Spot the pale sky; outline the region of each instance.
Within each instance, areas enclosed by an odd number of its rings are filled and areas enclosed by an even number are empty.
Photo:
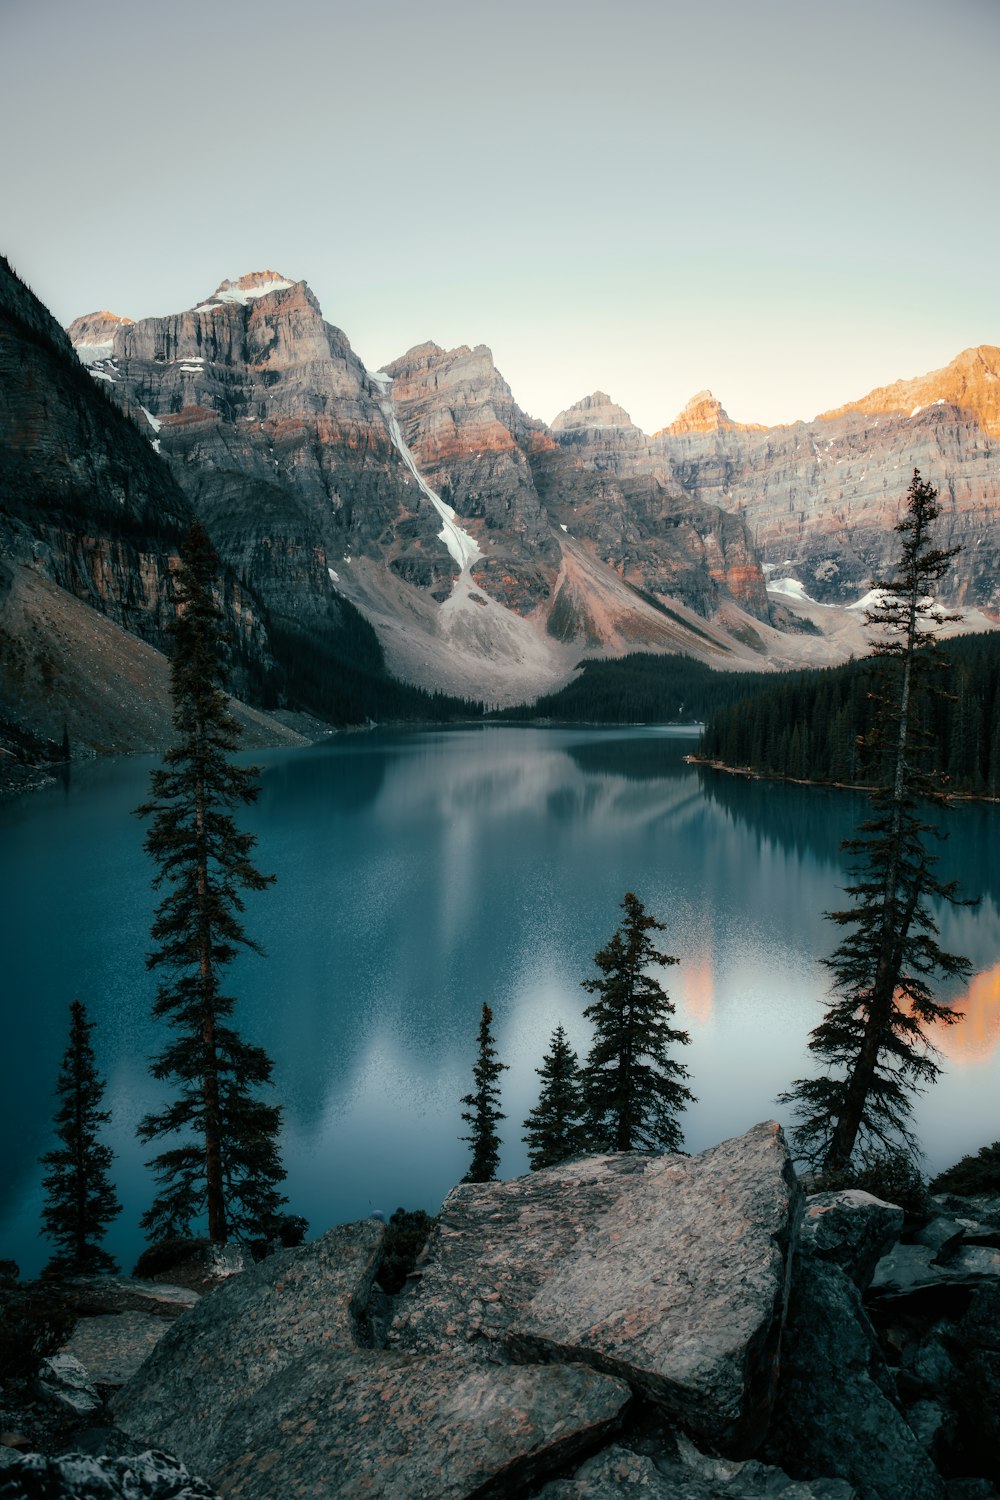
[[[966,346],[1000,340],[1000,0],[502,0],[280,0],[0,0],[0,248],[61,322],[102,307],[136,318],[192,307],[224,278],[267,267],[309,282],[325,311],[373,370],[420,342],[489,344],[521,407],[544,420],[596,388],[609,392],[647,432],[669,423],[692,394],[709,386],[736,420],[775,423],[813,415],[889,382],[944,365]]]

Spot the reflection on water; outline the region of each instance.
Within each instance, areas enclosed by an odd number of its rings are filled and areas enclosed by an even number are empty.
[[[1000,962],[973,979],[966,993],[953,1003],[952,1009],[964,1016],[961,1021],[936,1033],[937,1044],[941,1052],[954,1063],[961,1065],[983,1065],[992,1058],[1000,1042]]]
[[[862,802],[853,795],[728,778],[687,765],[692,737],[665,730],[549,730],[484,727],[471,730],[339,736],[309,750],[264,752],[261,801],[246,816],[259,837],[260,868],[278,873],[276,887],[248,901],[247,924],[270,956],[242,955],[230,970],[242,1030],[274,1057],[277,1094],[284,1106],[288,1197],[316,1229],[381,1208],[434,1207],[467,1166],[458,1099],[467,1091],[481,1004],[492,1005],[504,1074],[504,1175],[527,1169],[521,1122],[538,1097],[536,1069],[558,1023],[582,1056],[589,1045],[581,983],[617,924],[622,893],[631,888],[666,925],[662,946],[681,961],[662,976],[693,1043],[684,1053],[698,1100],[684,1118],[687,1146],[696,1151],[775,1113],[775,1095],[810,1067],[805,1042],[823,1011],[826,975],[819,961],[836,939],[822,912],[842,906],[840,841],[851,832]],[[149,1079],[145,1062],[163,1043],[149,1012],[155,984],[143,967],[153,902],[140,827],[129,812],[145,795],[149,761],[83,768],[70,785],[0,810],[0,872],[7,1009],[5,1041],[7,1087],[0,1093],[0,1252],[36,1269],[45,1252],[35,1244],[41,1191],[37,1156],[50,1142],[53,1085],[65,1042],[68,1002],[78,994],[97,1022],[96,1046],[108,1082],[117,1183],[126,1208],[109,1244],[128,1267],[140,1247],[136,1221],[153,1193],[134,1124],[164,1093]],[[995,1136],[1000,916],[991,896],[979,906],[940,913],[943,945],[969,955],[980,977],[959,1002],[969,1018],[946,1034],[946,1075],[919,1105],[917,1124],[936,1170]],[[945,852],[971,895],[990,888],[996,812],[963,808]]]

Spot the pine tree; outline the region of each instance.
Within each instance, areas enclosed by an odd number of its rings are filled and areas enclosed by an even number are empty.
[[[560,1024],[553,1033],[550,1050],[543,1059],[542,1067],[535,1070],[542,1082],[538,1103],[524,1122],[525,1137],[531,1169],[537,1170],[559,1163],[568,1157],[586,1149],[586,1135],[583,1127],[584,1107],[577,1054],[569,1045],[564,1028]]]
[[[608,944],[594,956],[603,977],[581,981],[585,989],[600,996],[583,1013],[594,1024],[595,1035],[582,1076],[591,1149],[616,1151],[638,1149],[675,1151],[681,1149],[683,1137],[676,1116],[695,1098],[683,1082],[690,1071],[668,1055],[669,1046],[690,1043],[689,1033],[670,1027],[675,1008],[656,978],[644,972],[650,964],[666,966],[679,960],[657,951],[650,933],[664,930],[664,925],[646,912],[643,903],[630,891],[620,903],[626,915]]]
[[[935,1000],[928,981],[934,976],[966,976],[969,961],[941,949],[928,899],[957,901],[955,883],[944,884],[935,877],[927,838],[940,836],[936,825],[926,821],[921,808],[946,802],[944,779],[927,765],[932,742],[924,724],[927,705],[938,691],[935,679],[943,663],[936,632],[949,617],[933,604],[933,594],[957,551],[935,548],[932,528],[939,515],[936,490],[915,472],[908,491],[906,514],[896,528],[902,543],[894,576],[875,585],[880,599],[866,614],[866,623],[877,630],[871,653],[877,673],[872,726],[860,745],[867,773],[876,779],[870,814],[844,846],[852,856],[852,882],[845,889],[852,905],[827,915],[848,933],[828,960],[835,998],[808,1045],[829,1070],[820,1077],[796,1081],[781,1100],[795,1105],[795,1141],[801,1156],[836,1174],[848,1167],[856,1153],[862,1158],[884,1150],[918,1149],[908,1126],[913,1097],[940,1073],[925,1027],[956,1022],[960,1016]]]
[[[460,1101],[468,1107],[462,1114],[462,1118],[470,1127],[470,1134],[460,1138],[472,1144],[472,1158],[469,1169],[462,1181],[468,1183],[491,1181],[495,1179],[499,1163],[500,1139],[496,1129],[497,1123],[507,1117],[498,1108],[500,1093],[497,1083],[501,1073],[508,1067],[498,1061],[491,1031],[493,1017],[490,1007],[484,1002],[479,1026],[477,1060],[473,1068],[474,1090]]]
[[[243,1041],[229,1023],[236,1001],[221,992],[222,971],[241,947],[262,951],[243,929],[241,890],[260,891],[273,881],[250,862],[255,836],[238,830],[230,809],[257,798],[256,767],[238,767],[230,758],[241,732],[219,688],[222,615],[211,594],[216,562],[207,534],[195,523],[182,550],[171,668],[171,685],[177,741],[151,779],[152,797],[136,813],[153,819],[143,847],[158,865],[154,888],[168,887],[151,927],[156,948],[147,956],[147,968],[164,970],[153,1013],[172,1027],[176,1035],[152,1064],[153,1076],[179,1084],[175,1101],[140,1121],[139,1136],[144,1143],[166,1136],[175,1142],[152,1161],[162,1188],[141,1222],[152,1238],[189,1234],[193,1221],[206,1216],[210,1240],[264,1236],[284,1200],[275,1186],[285,1176],[277,1148],[281,1109],[254,1096],[255,1089],[270,1082],[272,1064],[263,1049]]]
[[[42,1214],[44,1233],[60,1250],[46,1269],[51,1273],[73,1274],[117,1271],[116,1261],[100,1246],[107,1226],[122,1209],[108,1176],[114,1153],[99,1140],[99,1128],[110,1120],[110,1113],[100,1109],[105,1086],[97,1071],[95,1055],[89,1038],[94,1024],[88,1021],[84,1005],[78,999],[71,1002],[69,1043],[62,1062],[55,1093],[62,1101],[53,1120],[61,1145],[41,1156],[41,1163],[50,1169],[43,1179],[46,1198]]]

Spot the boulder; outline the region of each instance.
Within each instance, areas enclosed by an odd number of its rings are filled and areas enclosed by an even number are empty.
[[[877,1264],[898,1240],[903,1227],[904,1215],[902,1208],[885,1202],[862,1190],[849,1189],[841,1191],[815,1194],[807,1199],[801,1232],[802,1242],[813,1254],[841,1267],[862,1291],[869,1285]]]
[[[176,1322],[113,1402],[118,1426],[143,1441],[188,1456],[188,1440],[196,1431],[199,1441],[198,1452],[208,1451],[235,1406],[243,1402],[284,1367],[313,1350],[352,1350],[358,1343],[356,1325],[363,1312],[381,1254],[384,1226],[370,1220],[338,1227],[303,1248],[276,1253],[254,1269],[232,1278]]]
[[[20,1456],[0,1468],[0,1500],[83,1500],[219,1500],[216,1492],[202,1480],[191,1475],[178,1461],[163,1453],[146,1452],[136,1456],[109,1458],[78,1454],[50,1457],[36,1453]]]
[[[68,1353],[58,1353],[41,1360],[36,1381],[37,1389],[50,1400],[79,1416],[89,1416],[99,1410],[103,1403],[91,1380],[87,1370],[79,1359]]]
[[[798,1187],[781,1130],[771,1122],[694,1157],[624,1153],[580,1159],[509,1182],[460,1186],[446,1198],[417,1288],[404,1299],[390,1334],[390,1346],[417,1352],[444,1350],[480,1360],[581,1360],[619,1376],[685,1427],[728,1452],[749,1452],[761,1435],[769,1412],[799,1206]]]
[[[966,1227],[953,1218],[939,1215],[920,1228],[911,1238],[911,1242],[930,1248],[936,1256],[947,1259],[948,1251],[959,1246],[966,1233]]]
[[[164,1316],[136,1311],[119,1313],[81,1318],[65,1348],[65,1352],[76,1357],[87,1370],[92,1380],[102,1385],[120,1387],[133,1377],[142,1363],[172,1325]]]
[[[61,1290],[72,1302],[82,1317],[138,1311],[166,1318],[176,1318],[194,1306],[199,1300],[199,1292],[184,1286],[143,1279],[108,1276],[87,1276],[68,1279],[61,1284]]]
[[[909,1296],[914,1293],[945,1287],[967,1287],[1000,1278],[1000,1250],[988,1246],[961,1244],[944,1259],[938,1260],[939,1252],[932,1245],[916,1243],[897,1245],[879,1261],[868,1291],[869,1296],[880,1300]]]
[[[793,1480],[781,1471],[754,1461],[728,1463],[683,1451],[676,1462],[640,1454],[615,1444],[584,1463],[572,1478],[552,1482],[539,1492],[538,1500],[618,1500],[633,1494],[643,1500],[762,1500],[766,1497],[778,1497],[782,1500],[854,1500],[858,1492],[843,1479],[822,1479],[814,1481]]]
[[[806,1253],[799,1258],[782,1348],[781,1374],[773,1416],[763,1456],[798,1478],[833,1476],[847,1480],[868,1500],[941,1500],[942,1481],[897,1407],[894,1382],[880,1352],[877,1336],[864,1310],[858,1288],[843,1271]]]
[[[518,1495],[602,1440],[616,1425],[631,1396],[626,1384],[581,1366],[492,1367],[448,1356],[419,1356],[366,1350],[350,1352],[317,1352],[285,1368],[245,1403],[232,1410],[208,1446],[193,1432],[183,1455],[193,1448],[203,1456],[197,1461],[224,1493],[245,1500],[267,1500],[296,1495],[335,1495],[338,1500],[468,1500],[474,1497]]]

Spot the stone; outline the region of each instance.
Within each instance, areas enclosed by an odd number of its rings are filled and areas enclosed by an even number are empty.
[[[850,1189],[812,1195],[807,1199],[801,1230],[802,1244],[816,1256],[842,1267],[862,1291],[869,1285],[878,1262],[896,1243],[903,1228],[904,1214],[902,1209],[861,1190]]]
[[[61,1286],[82,1317],[136,1311],[171,1319],[176,1318],[197,1304],[200,1294],[192,1288],[158,1281],[109,1276],[87,1276],[67,1279]]]
[[[51,1457],[36,1453],[17,1457],[13,1463],[0,1468],[0,1500],[73,1500],[219,1500],[216,1491],[202,1480],[192,1475],[175,1459],[164,1453],[146,1452],[134,1456],[109,1458],[78,1454]]]
[[[906,1409],[906,1420],[921,1446],[933,1458],[935,1448],[941,1435],[947,1428],[950,1420],[948,1411],[940,1402],[928,1399],[920,1399]]]
[[[44,1396],[80,1416],[89,1416],[99,1410],[103,1404],[87,1370],[79,1359],[68,1353],[58,1353],[42,1359],[36,1380],[36,1386]]]
[[[920,1397],[931,1397],[948,1390],[956,1376],[957,1370],[942,1340],[940,1332],[935,1329],[905,1352],[898,1375],[900,1391],[910,1395]]]
[[[749,1451],[767,1423],[799,1208],[798,1186],[780,1128],[771,1122],[694,1157],[626,1153],[583,1158],[509,1182],[459,1186],[445,1199],[417,1288],[403,1300],[390,1333],[390,1346],[421,1352],[445,1351],[483,1360],[581,1360],[621,1376],[665,1413],[722,1448]]]
[[[875,1332],[862,1306],[860,1292],[851,1279],[837,1267],[804,1252],[798,1260],[781,1355],[781,1373],[772,1421],[762,1456],[797,1478],[837,1477],[848,1481],[868,1500],[939,1500],[944,1491],[935,1469],[897,1408],[894,1382],[882,1356]]]
[[[489,1367],[450,1357],[422,1357],[375,1351],[316,1353],[285,1368],[246,1402],[233,1409],[208,1448],[197,1433],[188,1440],[222,1492],[236,1500],[266,1500],[301,1494],[337,1495],[337,1500],[425,1500],[464,1500],[475,1496],[520,1494],[611,1432],[631,1396],[626,1384],[581,1366]]]
[[[783,1500],[854,1500],[858,1492],[844,1480],[795,1481],[779,1470],[753,1461],[729,1463],[710,1459],[698,1454],[685,1453],[681,1461],[673,1462],[634,1452],[614,1444],[583,1464],[573,1477],[552,1482],[539,1491],[538,1500],[616,1500],[633,1494],[647,1500],[745,1500],[779,1497]]]
[[[985,1246],[963,1244],[944,1261],[938,1261],[938,1252],[932,1246],[924,1244],[898,1244],[879,1261],[869,1287],[870,1297],[886,1300],[936,1288],[968,1286],[1000,1278],[1000,1250]]]
[[[911,1242],[931,1249],[938,1258],[947,1259],[948,1251],[957,1247],[966,1233],[966,1227],[952,1218],[938,1215],[913,1234]]]
[[[122,1386],[134,1376],[142,1363],[171,1326],[171,1321],[162,1316],[138,1311],[128,1311],[120,1313],[81,1318],[65,1348],[65,1352],[77,1358],[87,1370],[92,1380],[104,1386]]]
[[[287,1365],[313,1350],[345,1350],[357,1347],[357,1320],[362,1316],[379,1263],[384,1227],[368,1220],[338,1227],[300,1249],[278,1252],[247,1273],[232,1277],[175,1323],[112,1403],[118,1425],[137,1438],[187,1457],[187,1440],[197,1432],[199,1452],[208,1451],[233,1410]]]

